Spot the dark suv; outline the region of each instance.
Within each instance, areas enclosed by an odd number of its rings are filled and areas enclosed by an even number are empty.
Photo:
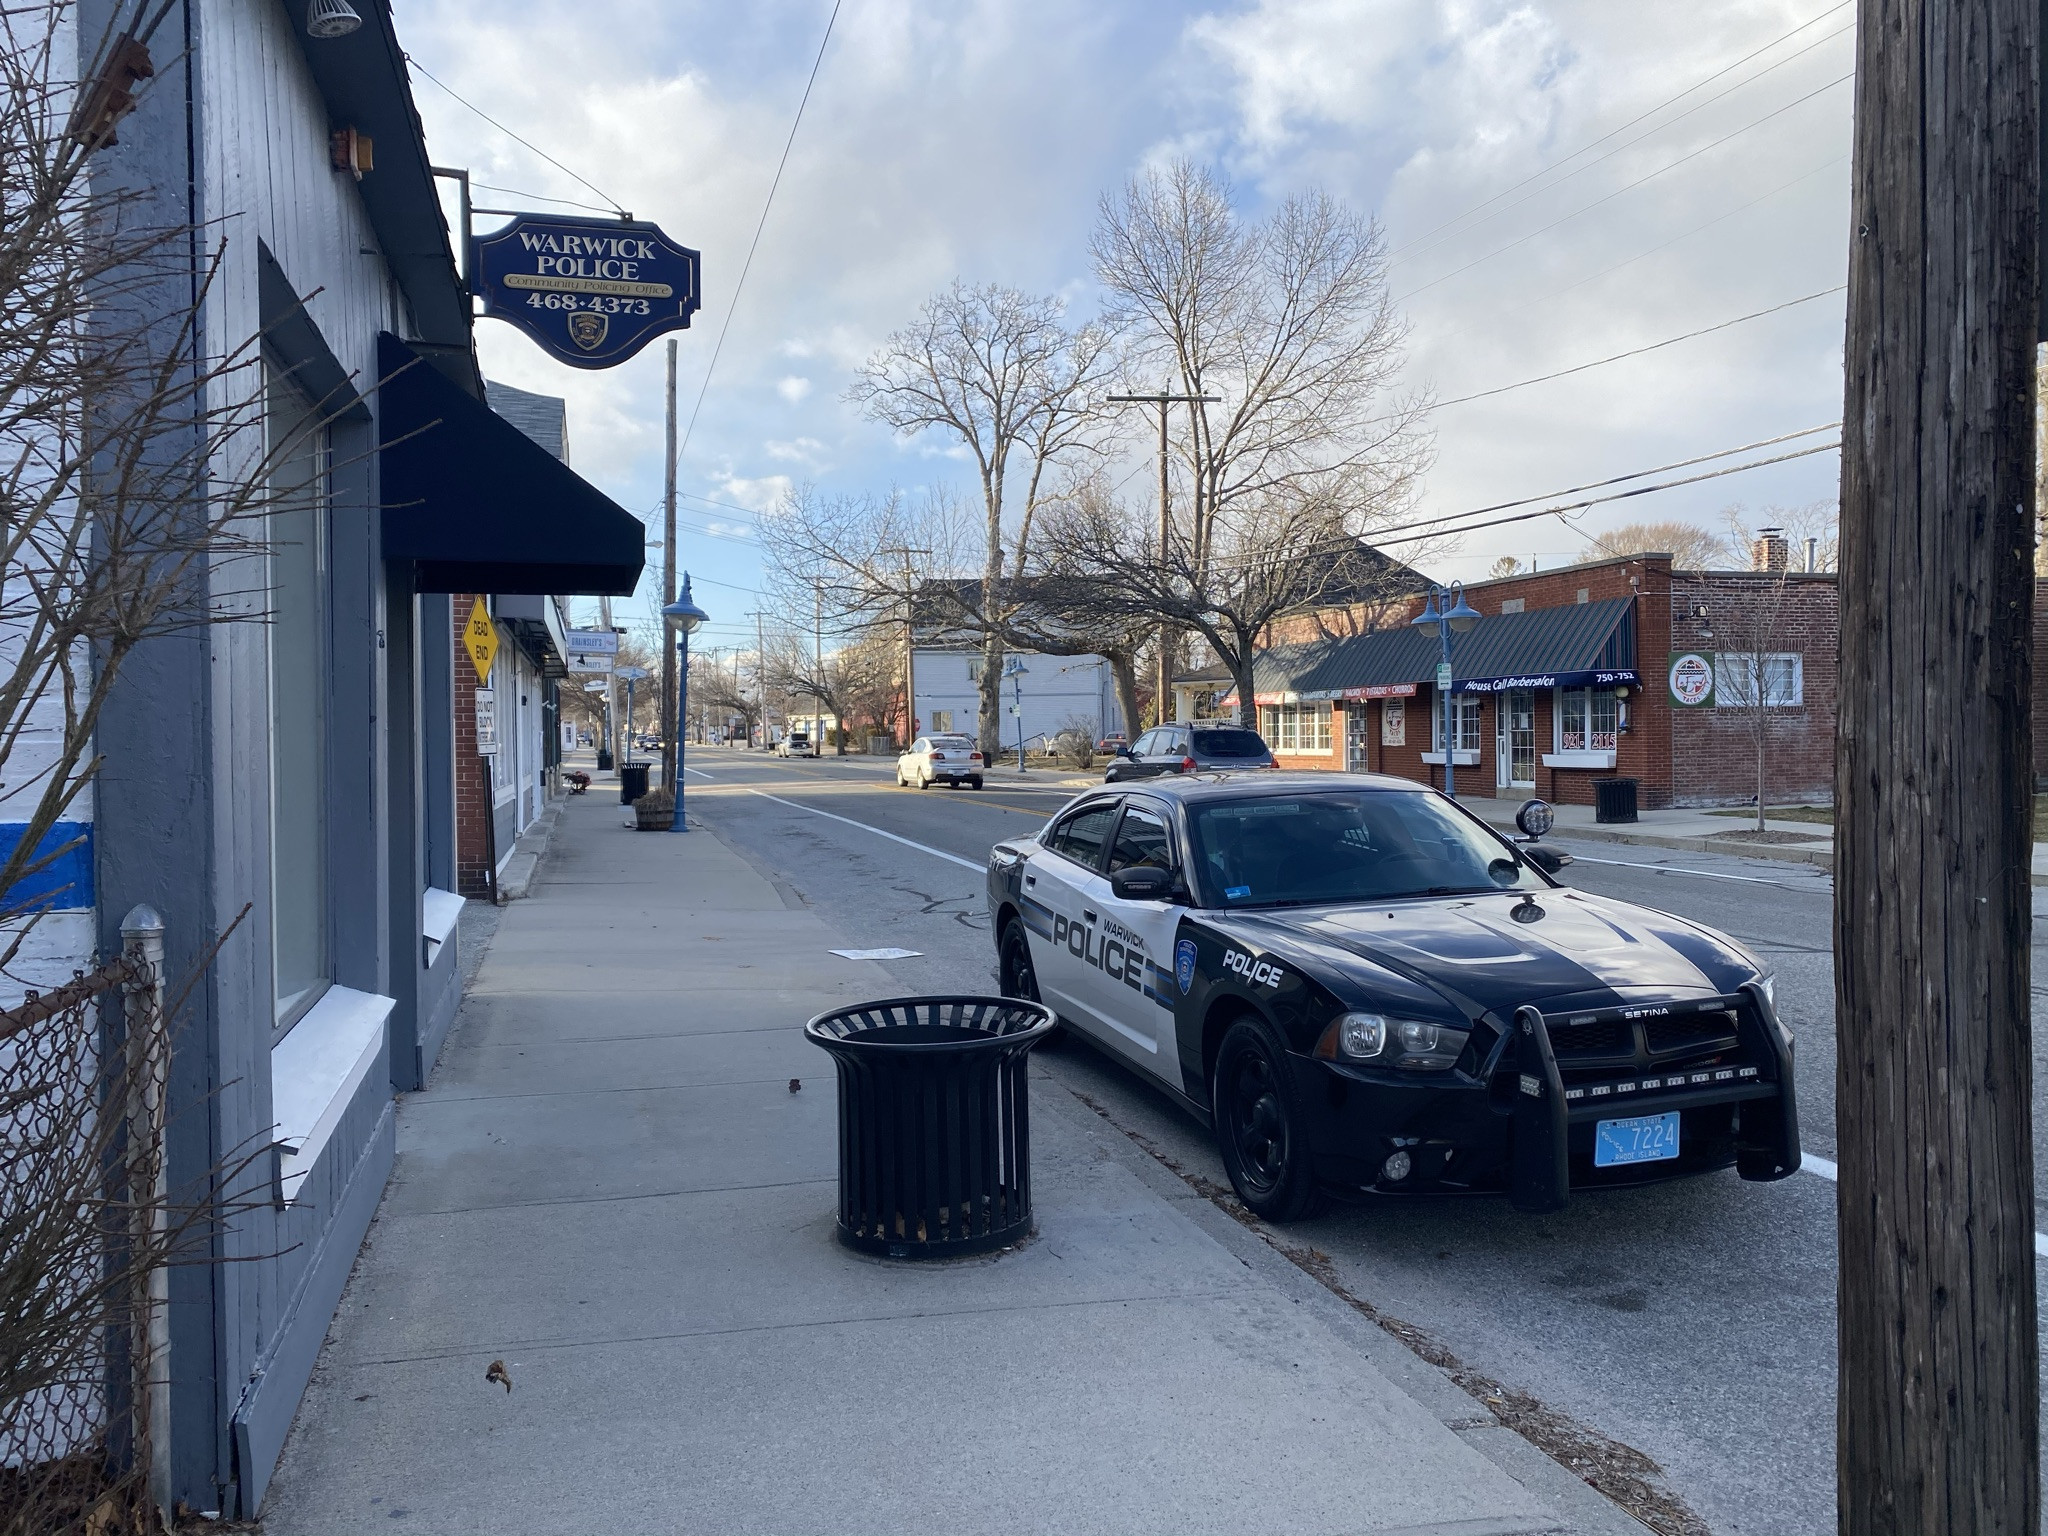
[[[1247,728],[1228,724],[1180,723],[1159,727],[1143,734],[1127,753],[1121,753],[1109,764],[1104,782],[1120,782],[1172,773],[1208,772],[1276,767],[1275,760],[1261,735]]]

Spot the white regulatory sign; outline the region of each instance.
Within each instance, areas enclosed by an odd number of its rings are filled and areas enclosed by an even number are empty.
[[[495,690],[480,688],[475,690],[475,725],[478,751],[480,755],[489,757],[498,755],[500,750],[495,708]]]

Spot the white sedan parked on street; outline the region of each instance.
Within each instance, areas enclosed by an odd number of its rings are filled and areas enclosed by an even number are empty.
[[[944,781],[956,787],[964,782],[977,791],[983,787],[984,760],[973,739],[963,735],[934,735],[918,737],[898,759],[897,780],[899,787],[911,785],[927,790],[934,782]]]

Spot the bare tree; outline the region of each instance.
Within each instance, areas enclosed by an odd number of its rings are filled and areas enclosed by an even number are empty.
[[[1221,396],[1217,404],[1194,404],[1179,454],[1189,513],[1184,564],[1200,576],[1213,557],[1235,559],[1252,531],[1295,521],[1304,509],[1345,505],[1354,524],[1396,510],[1411,497],[1431,455],[1422,396],[1395,396],[1406,330],[1388,295],[1386,246],[1378,227],[1316,190],[1288,198],[1262,223],[1245,223],[1234,214],[1228,185],[1214,173],[1184,160],[1137,178],[1101,201],[1092,246],[1098,276],[1109,293],[1104,319],[1127,337],[1137,369],[1173,378],[1181,394]]]
[[[1598,535],[1589,535],[1588,548],[1575,561],[1580,564],[1648,553],[1669,553],[1677,570],[1727,569],[1732,564],[1747,566],[1747,541],[1732,546],[1729,540],[1702,526],[1678,519],[1626,524]]]
[[[1501,579],[1518,575],[1521,570],[1520,562],[1515,556],[1504,555],[1497,558],[1489,567],[1488,574],[1491,579]]]
[[[870,633],[860,635],[819,657],[812,644],[803,637],[791,635],[770,638],[763,669],[768,688],[796,700],[812,700],[839,722],[837,755],[847,755],[847,733],[856,717],[873,723],[886,713],[888,693],[897,680],[895,647],[880,627]]]
[[[1110,358],[1108,333],[1098,326],[1067,327],[1063,301],[995,285],[973,287],[957,282],[925,303],[914,324],[892,335],[860,369],[847,395],[873,418],[909,435],[937,428],[958,440],[975,462],[982,499],[981,592],[972,612],[983,653],[979,712],[982,749],[992,753],[999,733],[1006,556],[1013,576],[1025,569],[1034,521],[1055,468],[1091,450],[1099,430],[1089,396],[1106,375]],[[1024,482],[1021,499],[1013,501],[1010,483],[1019,468]]]
[[[1246,719],[1254,699],[1254,659],[1277,618],[1326,605],[1375,610],[1416,589],[1415,571],[1379,553],[1363,540],[1353,506],[1296,487],[1238,500],[1211,524],[1218,536],[1203,559],[1189,541],[1175,540],[1163,552],[1148,519],[1107,496],[1078,496],[1046,514],[1041,540],[1044,575],[1039,585],[1046,607],[1083,636],[1162,620],[1199,635],[1232,675]]]
[[[1767,506],[1752,514],[1744,504],[1731,505],[1722,513],[1732,565],[1741,570],[1754,566],[1756,548],[1766,530],[1774,530],[1785,538],[1790,567],[1805,570],[1808,542],[1812,543],[1815,572],[1835,572],[1839,564],[1839,501],[1831,497],[1791,507]]]

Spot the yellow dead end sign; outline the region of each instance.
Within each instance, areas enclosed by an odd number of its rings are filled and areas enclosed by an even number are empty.
[[[463,643],[473,662],[478,678],[485,686],[489,686],[492,666],[499,643],[494,624],[482,598],[478,598],[474,604],[464,630]]]

